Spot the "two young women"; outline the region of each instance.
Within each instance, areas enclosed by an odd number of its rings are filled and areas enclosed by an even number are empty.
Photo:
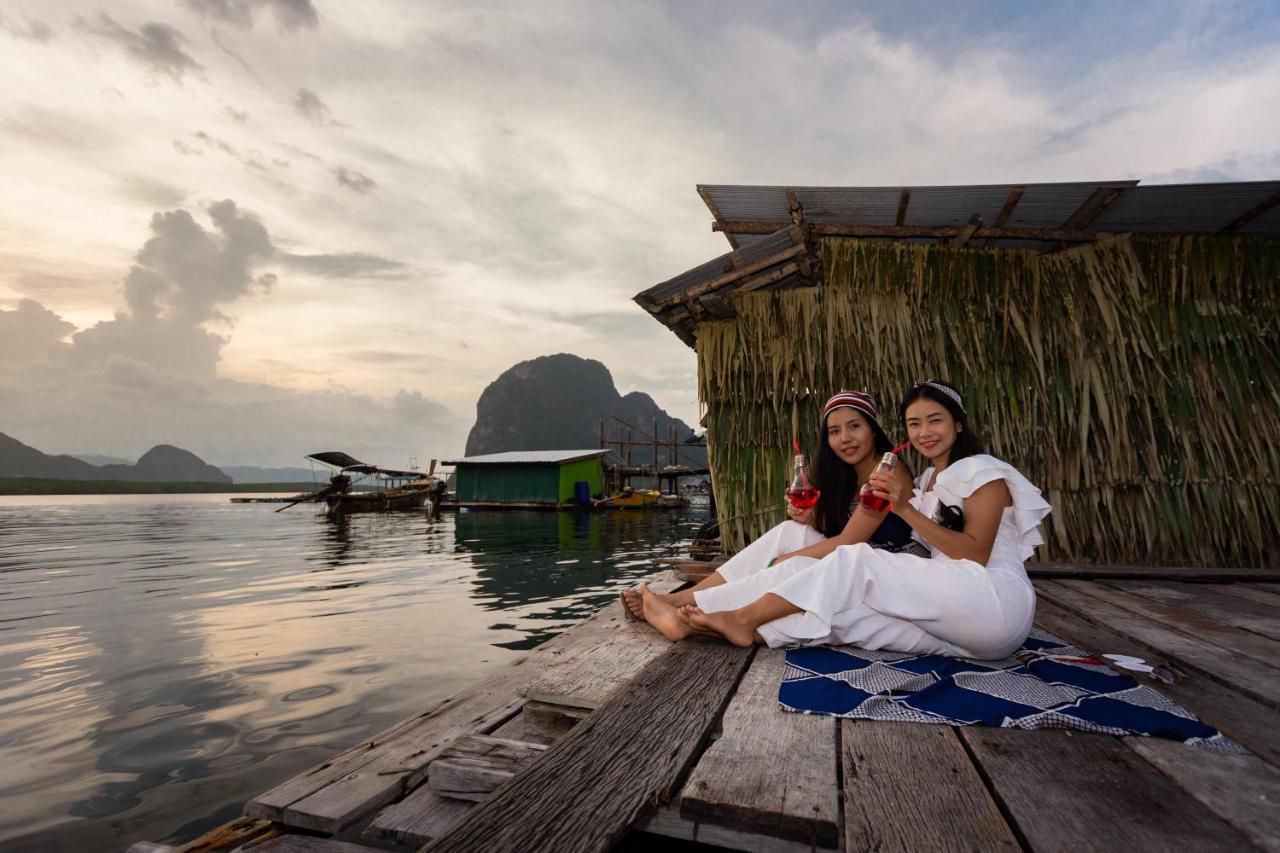
[[[1037,488],[1010,465],[981,452],[960,392],[946,382],[922,381],[905,395],[899,410],[913,447],[931,464],[913,484],[903,466],[890,473],[874,471],[882,452],[890,448],[870,397],[842,391],[824,406],[822,448],[814,474],[824,492],[810,526],[793,519],[774,528],[691,590],[667,596],[654,595],[645,586],[627,596],[626,605],[673,641],[696,633],[716,635],[738,645],[851,644],[862,648],[992,659],[1007,657],[1025,641],[1034,616],[1035,596],[1023,564],[1041,542],[1037,526],[1050,510]],[[878,514],[859,504],[850,516],[844,516],[860,482],[870,482],[894,510]],[[930,556],[909,552],[908,533]],[[834,477],[841,471],[857,480],[850,489]],[[823,462],[828,449],[840,462]]]

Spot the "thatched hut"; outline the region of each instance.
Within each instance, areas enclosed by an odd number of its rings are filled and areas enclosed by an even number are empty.
[[[1022,468],[1055,506],[1041,554],[1049,560],[1153,565],[1280,566],[1280,181],[1148,186],[1126,182],[870,188],[700,186],[698,190],[733,251],[640,293],[635,300],[697,351],[700,399],[708,417],[708,447],[724,542],[734,550],[780,518],[792,436],[813,442],[818,405],[839,387],[872,390],[888,413],[912,381],[927,376],[950,379],[963,389],[992,452]],[[884,418],[892,436],[903,434],[894,413]]]

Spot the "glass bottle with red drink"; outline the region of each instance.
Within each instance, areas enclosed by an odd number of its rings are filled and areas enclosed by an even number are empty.
[[[881,513],[892,508],[891,503],[885,498],[875,493],[875,488],[869,481],[861,486],[858,496],[859,503],[874,512]],[[892,472],[897,464],[896,454],[892,452],[886,452],[875,470],[879,472]]]
[[[807,476],[804,456],[801,452],[796,454],[794,464],[793,475],[790,485],[787,490],[787,498],[797,510],[808,510],[815,506],[818,500],[820,493],[818,489],[812,485]]]

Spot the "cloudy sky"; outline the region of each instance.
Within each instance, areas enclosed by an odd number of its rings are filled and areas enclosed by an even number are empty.
[[[605,362],[623,391],[644,390],[686,422],[697,418],[693,354],[629,300],[635,293],[728,249],[695,192],[695,183],[876,185],[1142,178],[1146,183],[1275,178],[1280,171],[1280,16],[1271,3],[782,3],[331,2],[327,0],[179,0],[172,2],[2,0],[0,21],[0,430],[45,450],[135,457],[157,442],[176,443],[218,464],[296,464],[303,452],[340,447],[387,464],[460,452],[483,386],[516,361],[564,350]]]

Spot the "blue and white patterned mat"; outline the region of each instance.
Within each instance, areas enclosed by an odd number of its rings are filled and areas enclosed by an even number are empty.
[[[1245,750],[1159,693],[1111,669],[1104,661],[1038,629],[1012,657],[997,662],[857,649],[847,646],[788,649],[779,700],[783,709],[794,712],[876,720],[1033,729],[1072,729],[1098,733],[1147,735],[1236,752]]]

